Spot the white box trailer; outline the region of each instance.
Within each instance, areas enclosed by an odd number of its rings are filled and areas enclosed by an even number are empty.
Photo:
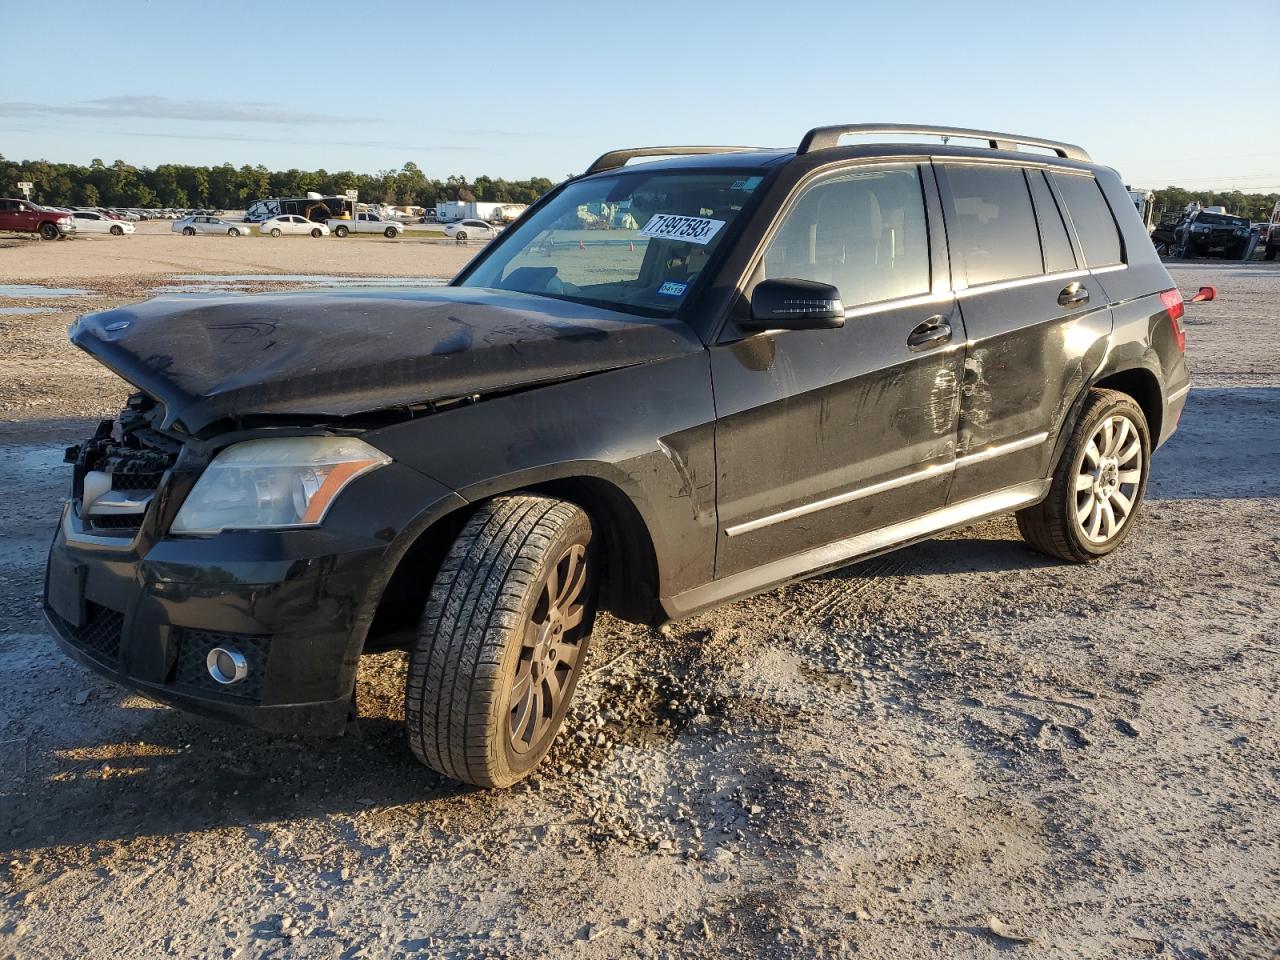
[[[476,219],[492,222],[506,221],[515,218],[508,211],[513,208],[517,209],[516,215],[523,210],[524,205],[478,201],[446,201],[436,204],[436,218],[443,223],[454,222],[464,219]]]

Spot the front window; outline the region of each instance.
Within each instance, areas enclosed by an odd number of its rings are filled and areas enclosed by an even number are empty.
[[[672,316],[723,242],[733,223],[764,178],[749,171],[702,173],[633,169],[568,185],[524,223],[503,233],[494,251],[459,283],[463,286],[512,290],[607,306],[643,315]]]

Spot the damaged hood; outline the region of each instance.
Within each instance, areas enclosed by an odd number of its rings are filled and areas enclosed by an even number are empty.
[[[339,417],[470,395],[515,389],[667,358],[703,349],[695,334],[680,321],[643,318],[552,298],[494,290],[444,287],[431,289],[333,291],[236,296],[169,296],[81,317],[70,328],[71,341],[165,406],[165,423],[198,434],[219,420],[249,416]]]

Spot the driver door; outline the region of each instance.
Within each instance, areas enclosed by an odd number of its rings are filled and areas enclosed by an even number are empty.
[[[764,279],[789,277],[834,284],[848,312],[842,329],[762,333],[744,337],[731,326],[711,355],[717,414],[718,532],[717,579],[791,557],[797,570],[812,566],[805,555],[828,543],[884,529],[944,506],[954,466],[965,336],[950,284],[936,189],[928,163],[852,166],[812,182],[784,211],[747,288]],[[945,330],[945,338],[923,338],[921,330]]]

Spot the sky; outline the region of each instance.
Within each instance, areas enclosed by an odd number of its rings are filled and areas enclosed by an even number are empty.
[[[429,176],[561,177],[583,170],[597,154],[621,146],[686,143],[794,146],[809,127],[840,122],[914,122],[990,129],[1078,143],[1134,185],[1280,192],[1280,118],[1275,81],[1280,0],[1055,3],[909,0],[879,3],[619,0],[470,3],[263,0],[51,2],[25,28],[15,27],[16,5],[6,12],[6,33],[56,57],[55,67],[0,70],[0,156],[84,163],[94,158],[151,166],[167,162],[375,172],[414,162]],[[1188,69],[1179,62],[1179,51],[1207,51],[1209,70]]]

